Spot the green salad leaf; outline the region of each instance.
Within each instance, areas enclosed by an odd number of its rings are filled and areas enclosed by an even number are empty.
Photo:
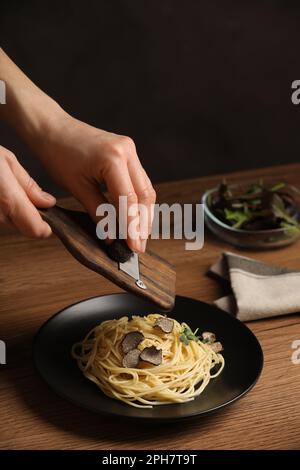
[[[217,191],[211,193],[207,202],[209,207],[216,216],[218,218],[226,224],[235,228],[248,230],[265,230],[279,228],[284,228],[286,235],[294,235],[300,232],[300,191],[296,188],[283,182],[279,182],[271,186],[265,185],[262,180],[248,185],[248,187],[236,185],[229,187],[224,180],[220,185]]]

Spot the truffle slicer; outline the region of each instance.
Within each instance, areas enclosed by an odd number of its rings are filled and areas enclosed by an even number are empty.
[[[38,209],[41,215],[68,250],[81,264],[102,275],[123,289],[145,298],[152,302],[161,310],[168,311],[172,309],[175,299],[175,291],[176,273],[174,267],[167,261],[149,250],[139,255],[130,252],[127,259],[111,259],[110,250],[105,243],[97,238],[95,225],[86,212],[67,209],[57,206],[47,209]],[[113,244],[121,244],[123,241],[115,240]]]

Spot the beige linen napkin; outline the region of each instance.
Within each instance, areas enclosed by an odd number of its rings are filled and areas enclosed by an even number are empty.
[[[232,289],[232,295],[220,298],[214,302],[218,307],[234,315],[241,321],[248,321],[286,314],[300,312],[300,272],[295,271],[280,267],[273,266],[253,259],[237,255],[226,251],[209,270],[210,273],[220,278],[229,281]]]

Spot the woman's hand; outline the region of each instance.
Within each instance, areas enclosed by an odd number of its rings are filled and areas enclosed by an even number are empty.
[[[81,202],[95,222],[97,221],[96,210],[100,203],[107,201],[100,189],[100,183],[105,183],[111,201],[118,210],[119,208],[119,196],[127,196],[127,207],[134,203],[145,204],[147,217],[139,217],[140,237],[135,239],[128,235],[127,242],[131,249],[141,252],[145,251],[146,242],[151,229],[153,205],[155,203],[156,195],[149,178],[139,160],[133,140],[127,137],[107,132],[96,128],[77,120],[60,110],[56,116],[51,119],[51,123],[46,133],[36,142],[35,150],[56,182],[68,190]],[[126,213],[127,225],[134,219]]]
[[[51,233],[51,229],[49,225],[43,221],[36,207],[43,208],[47,208],[53,206],[56,201],[54,197],[43,191],[20,164],[12,152],[1,146],[0,147],[0,224],[12,225],[25,235],[31,237],[39,237],[43,238],[48,237]]]
[[[127,232],[127,244],[135,251],[144,251],[152,221],[152,211],[156,196],[151,183],[139,160],[134,143],[132,139],[101,130],[79,121],[69,115],[53,100],[34,85],[0,48],[0,79],[6,83],[7,103],[0,106],[0,117],[12,126],[32,148],[56,181],[74,195],[83,205],[96,223],[96,208],[106,199],[100,190],[100,183],[105,183],[112,203],[119,209],[119,196],[127,196],[127,207],[134,203],[144,204],[146,208],[145,212],[147,216],[131,217],[127,213],[122,215],[127,221],[127,227],[131,222],[139,222],[140,235],[137,239]],[[32,234],[49,233],[50,229],[42,221],[34,206],[43,203],[45,208],[46,202],[36,186],[29,182],[29,177],[13,157],[8,157],[4,148],[1,164],[4,168],[8,183],[0,172],[0,190],[3,194],[2,204],[6,218],[10,217],[17,227],[25,233]],[[13,194],[8,195],[10,186],[14,189]],[[49,200],[47,205],[52,205],[54,200]]]

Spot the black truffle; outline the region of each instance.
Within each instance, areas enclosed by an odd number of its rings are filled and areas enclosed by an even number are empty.
[[[158,349],[154,346],[150,346],[152,347],[147,347],[143,349],[140,355],[140,359],[146,362],[148,362],[154,365],[160,365],[162,362],[162,349]]]
[[[173,331],[174,325],[174,320],[170,319],[166,317],[161,317],[157,319],[154,325],[154,327],[156,327],[160,328],[163,332],[167,333],[171,333]]]
[[[123,358],[122,365],[126,368],[136,368],[139,362],[139,360],[141,352],[140,350],[135,348],[135,349],[130,350]]]
[[[136,348],[144,338],[144,334],[138,331],[133,331],[128,333],[124,336],[122,343],[122,349],[124,354],[126,354],[130,351]]]
[[[215,342],[207,345],[216,353],[218,353],[222,351],[223,350],[223,346],[222,346],[221,342]]]
[[[214,333],[210,332],[203,332],[202,335],[203,341],[204,339],[207,343],[211,344],[215,342],[216,341],[216,337]]]
[[[107,246],[107,253],[112,260],[123,263],[129,260],[133,253],[131,249],[130,249],[125,241],[126,240],[120,240],[116,239],[111,243]]]

